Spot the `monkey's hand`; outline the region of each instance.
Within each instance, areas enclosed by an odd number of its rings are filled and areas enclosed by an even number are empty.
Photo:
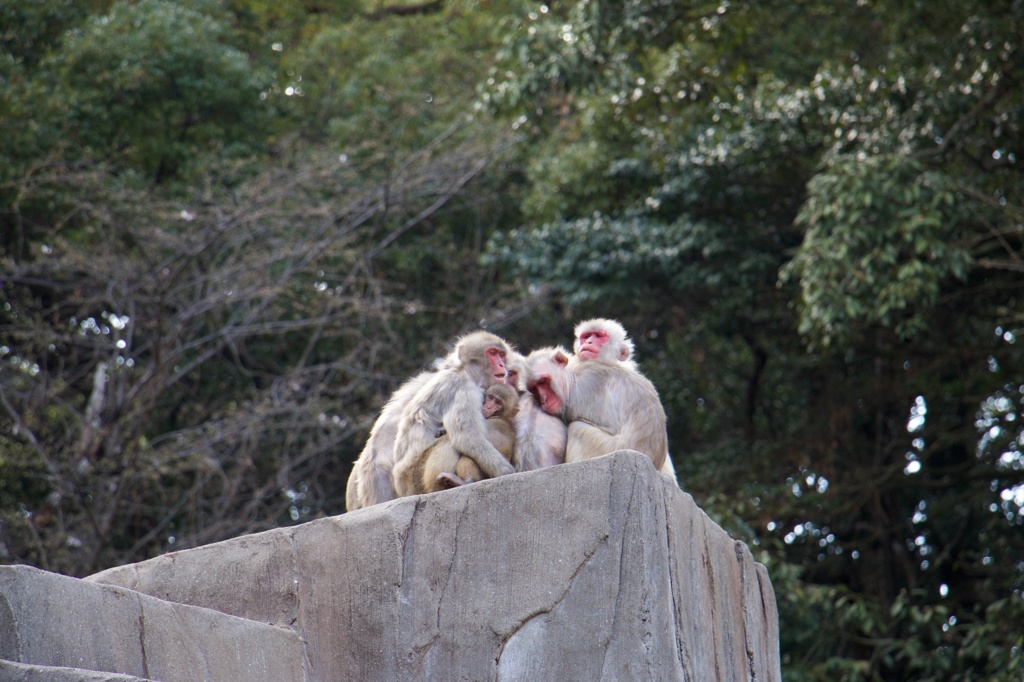
[[[443,472],[437,476],[437,483],[446,488],[455,488],[473,482],[473,479],[464,480],[454,473],[448,472]]]
[[[494,449],[493,455],[483,456],[478,456],[466,455],[475,461],[483,473],[492,478],[509,474],[516,473],[515,469],[511,463]]]
[[[478,449],[474,450],[467,448],[463,450],[457,450],[460,455],[467,457],[473,461],[487,478],[492,478],[517,472],[511,463],[502,456],[500,452],[488,443],[484,442]]]

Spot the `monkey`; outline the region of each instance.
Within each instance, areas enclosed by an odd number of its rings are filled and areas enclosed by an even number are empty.
[[[566,450],[567,427],[560,417],[548,413],[541,409],[536,397],[525,389],[531,374],[531,364],[547,359],[556,349],[565,356],[566,350],[547,348],[535,350],[525,358],[519,356],[516,360],[522,360],[520,372],[520,383],[523,393],[520,397],[518,411],[515,418],[516,434],[515,448],[512,461],[517,471],[529,471],[564,463]]]
[[[487,430],[488,439],[507,460],[511,461],[514,448],[515,432],[513,420],[517,412],[519,396],[518,392],[512,385],[496,384],[487,389],[482,410]],[[477,467],[474,461],[467,457],[462,457],[461,460],[467,460],[468,464]]]
[[[461,337],[442,368],[420,387],[404,407],[396,432],[392,476],[395,493],[399,497],[415,494],[416,485],[413,469],[419,455],[429,448],[444,431],[453,448],[462,455],[473,460],[487,477],[495,477],[515,472],[512,464],[487,440],[481,407],[486,389],[493,384],[504,383],[507,375],[506,359],[510,349],[508,344],[498,336],[484,331],[477,331]]]
[[[545,412],[561,416],[568,425],[565,462],[574,462],[623,449],[636,450],[650,457],[656,469],[662,471],[668,456],[666,417],[656,390],[651,382],[639,372],[632,360],[632,344],[623,332],[617,348],[603,349],[614,337],[622,326],[604,324],[599,320],[584,323],[574,345],[581,351],[571,359],[560,349],[554,349],[532,364],[529,389]],[[595,327],[604,334],[585,334]]]
[[[634,345],[623,326],[615,320],[604,318],[596,318],[579,323],[574,330],[574,359],[578,361],[595,360],[607,363],[617,361],[639,373],[639,369],[633,360]],[[670,455],[666,453],[665,461],[659,471],[668,476],[678,484],[673,462]]]
[[[393,486],[392,472],[394,463],[393,454],[395,439],[403,410],[415,395],[436,373],[443,366],[440,361],[432,370],[424,371],[408,380],[391,395],[372,427],[365,446],[355,463],[348,479],[346,491],[346,510],[352,511],[395,499],[396,495]]]
[[[446,434],[418,456],[412,467],[411,477],[415,494],[434,492],[481,480],[487,477],[473,459],[459,454]],[[507,460],[511,461],[515,442],[515,429],[513,423],[519,397],[517,392],[511,385],[495,384],[486,389],[482,410],[488,440]]]

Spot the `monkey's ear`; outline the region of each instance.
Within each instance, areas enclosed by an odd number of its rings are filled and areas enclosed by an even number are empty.
[[[628,337],[623,339],[618,351],[618,360],[621,362],[625,362],[631,359],[634,351],[634,344]]]
[[[556,351],[552,358],[556,363],[562,366],[568,366],[568,357],[560,351]]]

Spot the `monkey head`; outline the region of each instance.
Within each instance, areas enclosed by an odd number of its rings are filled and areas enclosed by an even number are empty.
[[[518,393],[513,387],[505,384],[494,384],[487,389],[484,400],[483,413],[485,418],[498,417],[504,419],[511,419],[515,414],[518,402]]]
[[[507,343],[499,337],[487,332],[479,331],[468,334],[459,340],[453,354],[457,356],[457,366],[471,373],[479,386],[485,388],[495,383],[504,383],[507,373],[506,358],[510,349]]]
[[[631,360],[634,347],[625,330],[621,324],[614,320],[602,318],[596,318],[579,323],[575,328],[574,353],[579,360],[598,360],[604,362],[626,362]]]
[[[564,407],[563,398],[567,392],[570,376],[567,370],[569,359],[566,351],[560,347],[539,349],[531,353],[526,360],[529,374],[527,388],[536,398],[541,409],[549,414],[560,415]]]

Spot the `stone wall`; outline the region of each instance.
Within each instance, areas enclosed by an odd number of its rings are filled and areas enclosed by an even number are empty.
[[[62,679],[30,677],[32,666],[61,666],[129,675],[94,679],[335,681],[454,680],[780,680],[776,602],[766,570],[697,507],[692,498],[654,470],[647,458],[630,451],[583,462],[481,482],[455,490],[398,500],[364,510],[165,555],[137,564],[115,568],[79,581],[25,568],[2,567],[0,575],[16,573],[15,583],[0,581],[0,660],[0,680]],[[105,650],[113,639],[141,647],[142,667],[127,655],[124,664],[95,654],[79,638],[41,646],[42,633],[71,627],[67,618],[57,618],[45,580],[69,581],[83,592],[61,598],[84,606],[95,589],[146,605],[151,601],[182,612],[168,621],[139,617],[137,610],[103,612],[88,625],[118,633],[91,645]],[[207,662],[209,672],[198,674],[188,657]],[[178,670],[154,662],[183,657]],[[248,670],[239,669],[238,647],[251,662]],[[197,614],[207,614],[218,623],[196,625]]]

